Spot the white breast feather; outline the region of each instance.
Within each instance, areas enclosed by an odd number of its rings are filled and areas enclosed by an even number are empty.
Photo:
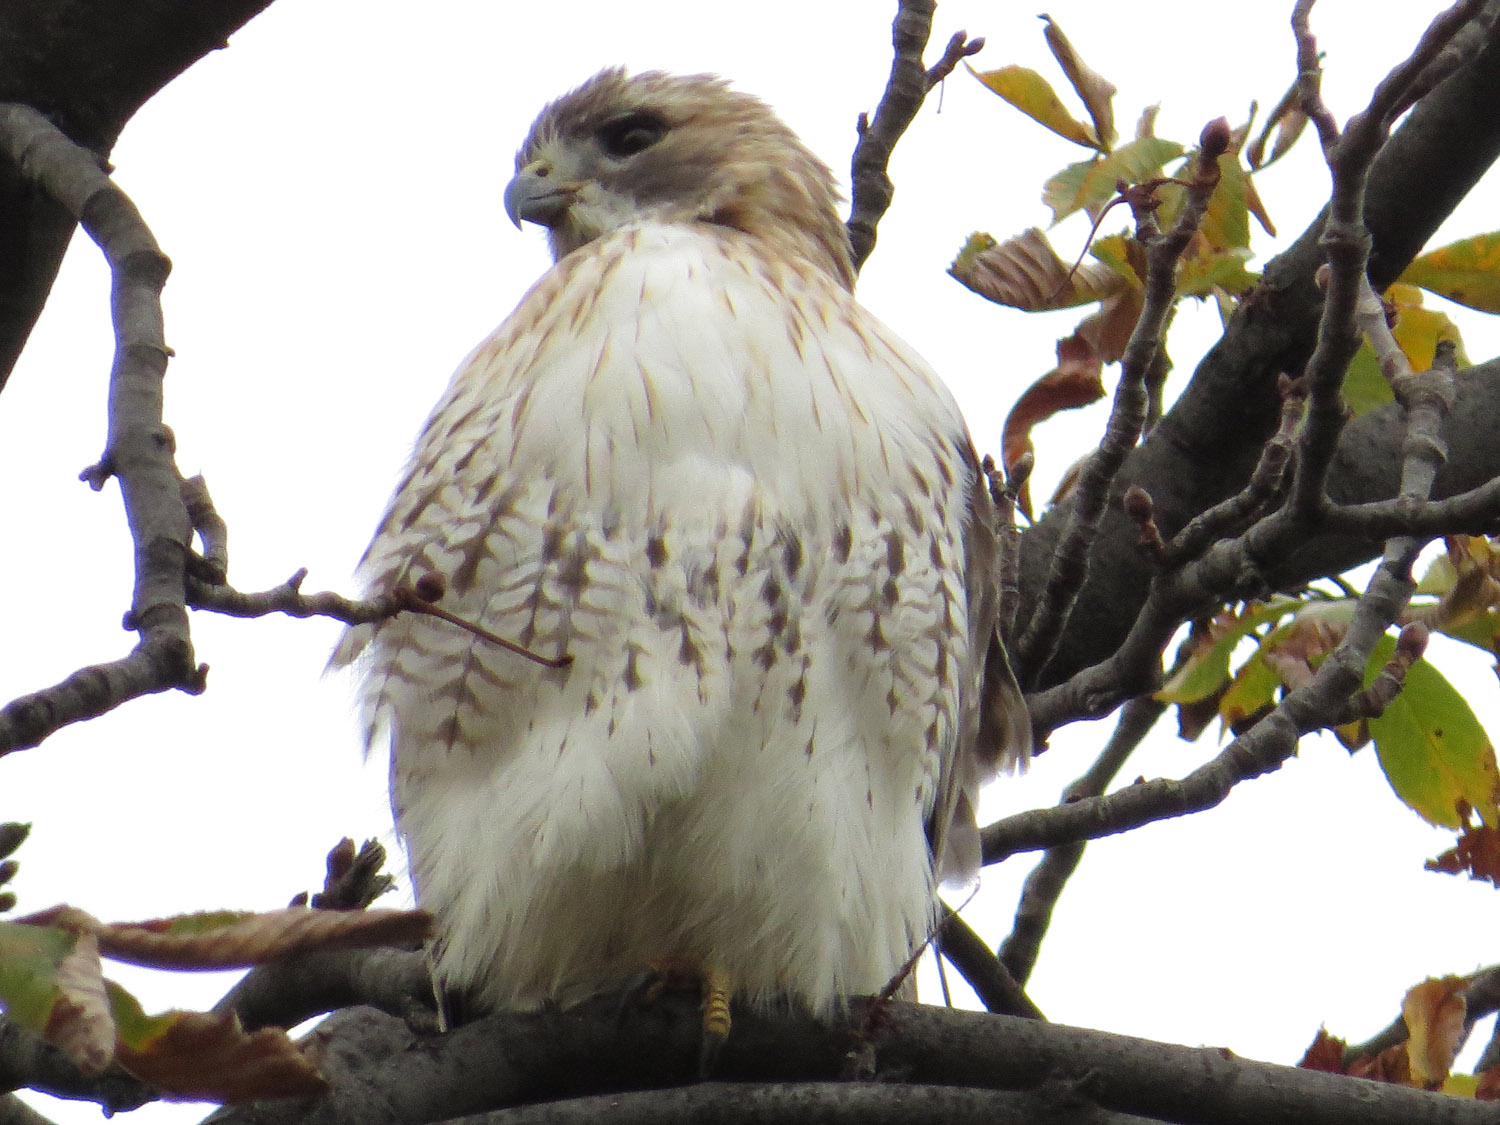
[[[499,1007],[572,1002],[618,984],[652,960],[677,955],[724,969],[753,1002],[787,992],[825,1012],[847,995],[880,990],[929,930],[935,897],[924,823],[954,751],[962,697],[978,688],[969,657],[961,530],[974,471],[958,410],[925,365],[827,278],[804,264],[771,262],[735,231],[646,224],[625,229],[564,259],[466,361],[430,419],[362,571],[372,591],[436,570],[448,580],[444,608],[545,655],[572,654],[571,668],[549,672],[439,620],[411,616],[349,631],[334,661],[359,661],[372,729],[389,730],[394,804],[422,904],[440,918],[439,975]]]

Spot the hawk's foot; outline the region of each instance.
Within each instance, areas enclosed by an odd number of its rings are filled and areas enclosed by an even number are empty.
[[[709,965],[702,965],[684,958],[653,959],[640,974],[628,982],[621,996],[620,1015],[633,1003],[652,1004],[667,990],[700,992],[702,999],[702,1034],[699,1056],[699,1077],[708,1078],[730,1033],[732,1021],[730,1009],[732,982],[728,973]]]

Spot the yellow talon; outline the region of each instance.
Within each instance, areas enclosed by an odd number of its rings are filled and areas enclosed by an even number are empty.
[[[732,988],[729,974],[719,969],[705,966],[702,972],[702,1041],[700,1049],[700,1075],[705,1078],[711,1073],[713,1066],[729,1034],[731,1027],[730,999]]]

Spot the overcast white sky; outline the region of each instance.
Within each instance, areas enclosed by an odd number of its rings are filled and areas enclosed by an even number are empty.
[[[242,589],[263,589],[308,566],[308,588],[344,590],[419,425],[456,364],[549,264],[541,233],[511,229],[499,205],[515,148],[540,105],[605,65],[717,72],[768,101],[845,178],[857,113],[874,108],[888,72],[891,3],[772,0],[726,8],[653,0],[630,4],[282,0],[145,107],[113,153],[117,173],[176,265],[165,297],[171,363],[167,410],[184,472],[203,472],[231,529],[231,580]],[[1237,790],[1220,810],[1092,845],[1058,911],[1030,992],[1051,1019],[1294,1062],[1320,1024],[1357,1039],[1385,1025],[1411,982],[1499,960],[1500,900],[1492,889],[1420,871],[1447,842],[1392,797],[1370,751],[1352,758],[1329,740],[1309,740],[1288,768]],[[141,700],[0,763],[0,818],[34,822],[15,887],[25,911],[63,900],[122,921],[210,907],[271,908],[321,881],[323,853],[342,836],[391,838],[382,763],[361,764],[347,683],[320,674],[337,628],[333,623],[194,617],[199,658],[212,666],[207,695]],[[74,244],[48,309],[0,402],[0,524],[9,530],[0,695],[5,700],[127,651],[132,638],[116,627],[129,598],[128,547],[115,486],[96,496],[75,479],[101,452],[109,356],[108,275],[87,240]],[[1084,151],[1045,133],[960,72],[920,115],[891,166],[898,194],[859,289],[863,301],[929,358],[955,389],[980,448],[996,449],[1006,408],[1051,361],[1075,314],[1032,317],[988,305],[945,276],[947,263],[972,229],[1004,236],[1047,221],[1040,183]],[[1223,22],[1183,18],[1180,4],[1055,0],[1049,9],[1088,62],[1120,87],[1115,113],[1125,133],[1146,104],[1163,102],[1157,133],[1189,142],[1213,116],[1242,121],[1253,98],[1273,105],[1294,73],[1288,1],[1223,8]],[[1314,13],[1332,109],[1345,119],[1442,6],[1429,0],[1323,0]],[[989,38],[981,69],[1022,61],[1060,82],[1032,8],[986,0],[943,0],[934,41],[961,27]],[[1027,777],[993,787],[986,817],[1047,803],[1089,763],[1108,726],[1065,730]],[[1309,138],[1257,183],[1285,238],[1296,237],[1323,202],[1328,177]],[[1103,414],[1091,409],[1039,430],[1038,495],[1097,437]],[[120,970],[149,1008],[211,1004],[227,981]],[[969,916],[993,942],[1005,934],[1027,857],[991,870]],[[1213,736],[1189,745],[1160,731],[1126,774],[1182,776],[1215,750]],[[1494,732],[1498,686],[1482,660],[1438,654]],[[1214,313],[1185,309],[1174,330],[1175,390],[1215,332]],[[1499,199],[1492,175],[1435,241],[1494,228]],[[1466,313],[1468,349],[1477,360],[1500,352],[1497,327]],[[150,1107],[132,1121],[196,1121],[202,1108]],[[1074,221],[1053,235],[1063,257],[1074,256],[1085,231]],[[46,1104],[58,1121],[96,1121],[94,1107]],[[1260,237],[1261,264],[1278,244]]]

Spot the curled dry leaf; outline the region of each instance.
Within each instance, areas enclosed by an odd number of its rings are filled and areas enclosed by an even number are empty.
[[[1468,977],[1446,976],[1441,978],[1429,978],[1413,987],[1403,1000],[1403,1017],[1408,1030],[1407,1050],[1412,1084],[1430,1088],[1438,1087],[1446,1079],[1465,1038],[1466,990],[1469,984]]]
[[[1308,117],[1302,109],[1302,102],[1298,84],[1295,80],[1270,114],[1262,131],[1246,150],[1246,160],[1251,170],[1258,170],[1268,166],[1289,151],[1303,132],[1308,122]],[[1270,155],[1266,155],[1267,142],[1271,142]]]
[[[43,1034],[46,1039],[60,1048],[85,1074],[99,1074],[108,1066],[115,1054],[116,1029],[105,987],[97,939],[91,933],[77,936],[72,949],[58,964],[53,981],[56,994]]]
[[[1114,85],[1086,66],[1057,23],[1044,13],[1040,18],[1045,22],[1044,38],[1070,83],[1083,101],[1094,126],[1094,132],[1103,151],[1108,152],[1114,144],[1116,137],[1112,101],[1117,89]]]
[[[972,235],[948,270],[950,275],[971,290],[999,304],[1032,312],[1073,307],[1098,301],[1127,287],[1128,283],[1109,265],[1086,263],[1074,270],[1058,256],[1043,232],[1034,227],[1000,244],[983,234]]]
[[[234,1015],[177,1011],[144,1020],[144,1034],[121,1039],[117,1060],[129,1071],[158,1089],[166,1100],[240,1102],[266,1098],[309,1097],[322,1093],[327,1087],[314,1066],[282,1029],[265,1028],[247,1034]]]
[[[1057,342],[1058,367],[1032,384],[1016,403],[1007,417],[1002,436],[1002,453],[1007,470],[1015,465],[1028,453],[1035,453],[1030,433],[1034,426],[1061,411],[1086,405],[1103,397],[1102,364],[1094,348],[1078,334]],[[1024,486],[1017,498],[1018,505],[1029,518],[1032,514],[1029,490]]]
[[[111,959],[160,968],[219,969],[246,967],[291,954],[316,950],[392,945],[401,947],[422,941],[431,931],[431,916],[422,911],[372,910],[355,912],[289,908],[260,914],[202,914],[106,927],[100,934],[100,949]]]

